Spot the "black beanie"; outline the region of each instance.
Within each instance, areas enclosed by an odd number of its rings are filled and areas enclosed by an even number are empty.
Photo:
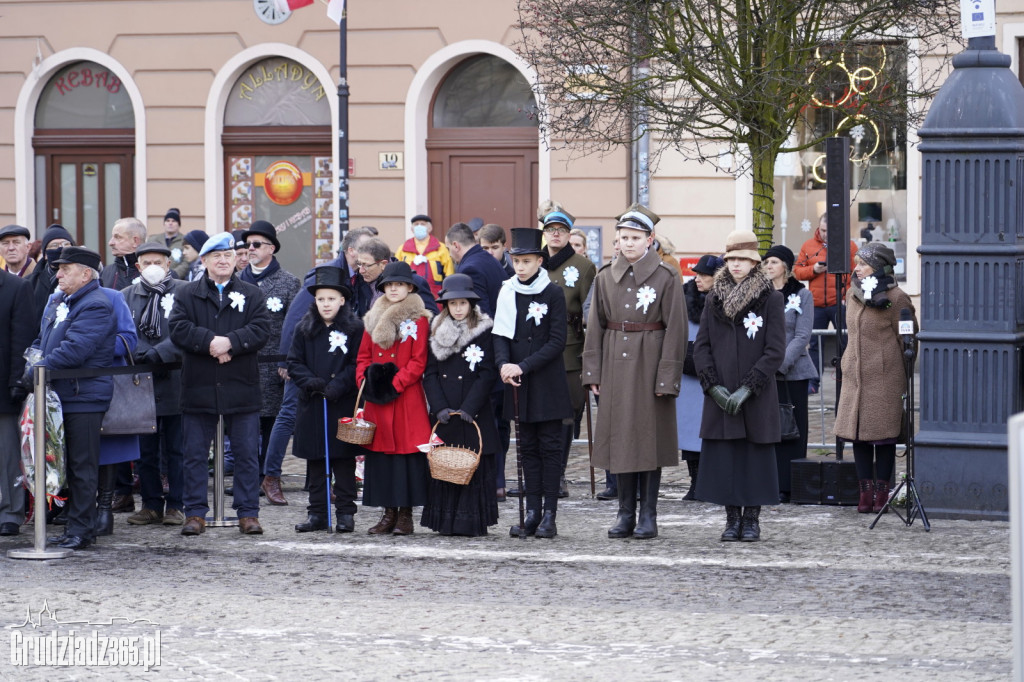
[[[791,271],[795,263],[795,256],[791,249],[783,245],[776,244],[769,248],[764,254],[764,258],[775,257],[785,263],[788,269]]]
[[[64,227],[58,224],[53,224],[45,231],[41,243],[42,250],[45,251],[48,244],[57,239],[63,239],[68,240],[72,245],[76,244],[72,236]]]

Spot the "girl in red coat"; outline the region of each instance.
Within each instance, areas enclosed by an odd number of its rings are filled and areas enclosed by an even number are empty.
[[[430,314],[419,296],[409,296],[418,290],[408,263],[394,262],[387,265],[377,283],[377,289],[383,293],[364,317],[365,330],[359,352],[356,373],[358,380],[365,380],[365,418],[377,427],[365,461],[363,506],[383,507],[385,511],[379,522],[367,531],[371,534],[409,535],[413,532],[412,507],[426,504],[429,474],[426,456],[417,447],[428,442],[431,430],[422,382],[428,355]]]

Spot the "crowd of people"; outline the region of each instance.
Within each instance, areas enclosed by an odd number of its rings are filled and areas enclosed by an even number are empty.
[[[566,208],[550,200],[539,208],[537,230],[459,222],[437,236],[429,215],[413,216],[410,237],[394,252],[371,226],[346,232],[337,258],[298,277],[280,267],[277,230],[265,220],[231,233],[182,232],[180,210],[167,210],[163,233],[151,237],[137,218],[122,218],[111,229],[109,264],[58,224],[47,228],[32,258],[29,230],[13,224],[0,230],[0,333],[4,349],[0,370],[10,389],[0,401],[0,535],[17,535],[26,518],[26,493],[21,489],[19,417],[38,363],[52,370],[96,370],[89,376],[50,382],[61,402],[66,440],[66,487],[48,520],[65,528],[49,542],[77,551],[114,532],[114,513],[128,511],[127,524],[178,526],[185,537],[204,533],[209,505],[210,451],[220,422],[225,430],[225,467],[241,534],[261,535],[260,501],[287,506],[280,479],[286,451],[305,461],[308,503],[297,533],[329,530],[354,532],[359,498],[357,460],[363,460],[361,507],[383,509],[370,534],[410,535],[418,525],[444,535],[481,536],[498,522],[498,502],[522,495],[525,513],[509,534],[555,538],[559,499],[568,495],[564,471],[588,401],[599,401],[591,464],[607,473],[602,499],[618,500],[609,538],[657,538],[657,508],[662,468],[687,462],[691,483],[685,498],[724,506],[724,541],[758,541],[761,507],[790,500],[790,463],[807,452],[807,398],[820,381],[811,329],[839,321],[848,308],[849,344],[842,367],[847,383],[837,412],[836,435],[852,443],[861,491],[859,512],[879,512],[885,504],[902,426],[901,397],[906,388],[898,326],[900,310],[914,308],[893,277],[896,258],[884,243],[872,242],[856,253],[845,307],[826,286],[826,220],[798,256],[781,244],[760,253],[754,232],[733,231],[720,253],[704,255],[685,279],[668,241],[657,233],[658,215],[635,203],[616,219],[615,255],[599,269],[590,259],[586,235]],[[103,417],[117,400],[111,378],[101,371],[131,361],[153,367],[156,430],[142,435],[101,435]],[[478,451],[480,461],[465,485],[432,477],[428,453],[437,443]],[[505,473],[513,423],[523,487],[509,487]],[[376,426],[367,442],[339,437],[339,426],[358,418]],[[792,405],[798,435],[781,432],[779,407]],[[133,471],[141,493],[141,508],[135,510]]]

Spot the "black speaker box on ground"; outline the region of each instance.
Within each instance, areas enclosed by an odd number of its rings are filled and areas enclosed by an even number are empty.
[[[859,487],[854,462],[850,460],[840,460],[818,457],[810,457],[791,461],[791,503],[800,504],[857,505],[859,498]]]

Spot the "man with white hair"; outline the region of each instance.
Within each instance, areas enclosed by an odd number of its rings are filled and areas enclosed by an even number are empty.
[[[121,290],[131,285],[139,275],[135,265],[137,261],[135,251],[146,239],[147,233],[145,225],[138,218],[132,217],[120,218],[114,224],[108,245],[114,258],[112,263],[103,268],[100,278],[102,286],[114,289]]]
[[[52,370],[109,367],[113,365],[117,322],[111,301],[100,289],[98,281],[100,254],[83,247],[67,246],[53,263],[58,266],[57,277],[59,291],[50,297],[40,325],[40,335],[32,345],[43,353],[41,364]],[[109,406],[113,391],[113,379],[109,376],[72,379],[55,379],[49,383],[61,400],[67,449],[66,468],[70,495],[65,533],[48,541],[65,549],[80,550],[90,545],[95,536],[100,437],[103,416]]]

